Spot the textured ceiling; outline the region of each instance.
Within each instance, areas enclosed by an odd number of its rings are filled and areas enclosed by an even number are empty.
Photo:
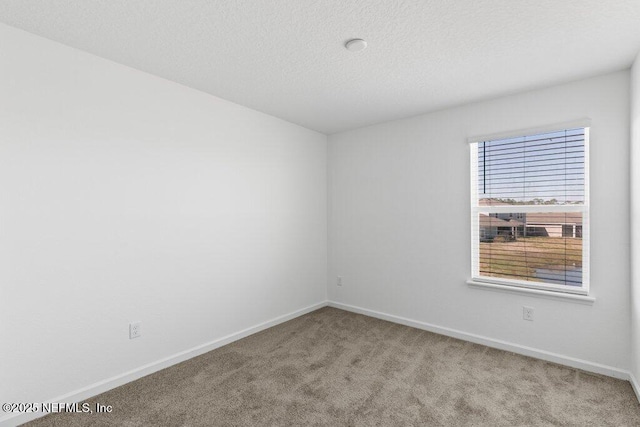
[[[324,133],[332,133],[377,122],[409,116],[454,105],[627,68],[640,48],[640,0],[404,0],[225,0],[0,0],[0,22],[180,83]],[[367,39],[369,48],[354,54],[342,47],[346,40],[356,37]]]

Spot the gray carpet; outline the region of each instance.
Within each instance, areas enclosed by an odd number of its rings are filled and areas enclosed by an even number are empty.
[[[271,426],[293,425],[362,426],[499,426],[544,425],[640,426],[640,407],[628,382],[597,375],[395,324],[331,308],[324,308],[105,393],[88,401],[92,406],[97,402],[114,406],[111,414],[53,414],[32,422],[29,426]]]

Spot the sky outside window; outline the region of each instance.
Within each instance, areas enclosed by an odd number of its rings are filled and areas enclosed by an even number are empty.
[[[541,134],[482,142],[478,143],[478,187],[479,199],[490,205],[492,201],[501,201],[513,204],[548,204],[552,205],[577,204],[584,202],[585,173],[584,164],[584,128],[579,128]]]

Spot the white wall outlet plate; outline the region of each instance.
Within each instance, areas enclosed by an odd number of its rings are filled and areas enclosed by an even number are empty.
[[[534,309],[531,307],[529,307],[523,306],[523,319],[529,321],[533,321],[534,319]]]
[[[136,321],[138,322],[134,322],[130,323],[129,328],[129,338],[132,339],[137,338],[141,336],[141,321]]]

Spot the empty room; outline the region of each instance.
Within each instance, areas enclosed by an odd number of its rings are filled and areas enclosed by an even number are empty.
[[[63,426],[640,426],[640,1],[634,0],[507,1],[503,0],[274,0],[270,1],[142,0],[0,0],[0,426]]]

